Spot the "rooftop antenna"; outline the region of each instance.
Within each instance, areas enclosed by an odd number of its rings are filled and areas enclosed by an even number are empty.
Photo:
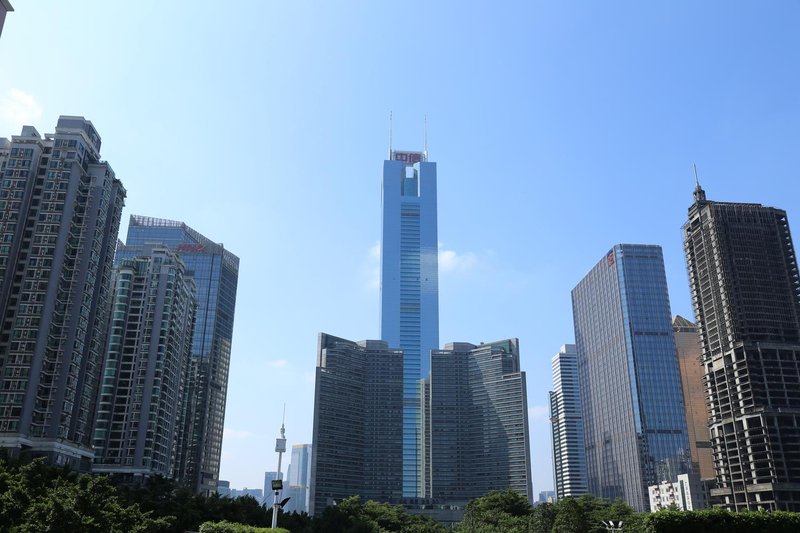
[[[694,172],[696,187],[693,195],[696,203],[706,202],[706,197],[705,192],[702,188],[699,182],[699,179],[696,164],[693,163]]]
[[[389,124],[389,155],[388,159],[391,160],[392,158],[392,111],[390,111]]]
[[[428,156],[428,139],[427,118],[427,114],[425,114],[424,117],[424,153],[425,159],[427,162]]]

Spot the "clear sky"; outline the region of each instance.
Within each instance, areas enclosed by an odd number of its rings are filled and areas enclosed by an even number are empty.
[[[102,152],[128,190],[122,236],[130,213],[181,220],[240,255],[241,263],[221,474],[234,487],[262,487],[264,471],[276,468],[274,446],[285,401],[288,444],[311,442],[316,336],[322,331],[352,339],[375,338],[379,335],[377,275],[382,161],[387,155],[388,112],[393,111],[395,148],[422,149],[424,114],[428,115],[430,157],[438,163],[441,343],[519,337],[528,383],[535,492],[552,488],[547,393],[551,386],[550,360],[561,344],[574,341],[570,291],[615,242],[663,245],[673,312],[692,317],[680,234],[693,187],[692,163],[696,162],[709,199],[758,202],[787,209],[794,229],[800,221],[800,4],[796,1],[399,2],[207,1],[12,0],[16,11],[8,15],[0,42],[0,137],[18,134],[23,122],[52,133],[58,114],[82,115],[93,121],[103,140]]]

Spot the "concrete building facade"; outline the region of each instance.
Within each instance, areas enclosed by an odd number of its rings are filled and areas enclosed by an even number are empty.
[[[188,275],[184,265],[176,255],[167,249],[155,247],[148,250],[146,255],[119,261],[114,270],[111,304],[111,320],[99,396],[93,443],[95,454],[94,472],[122,475],[137,480],[154,475],[177,478],[177,447],[181,440],[180,432],[184,426],[181,419],[186,413],[184,406],[194,325],[196,292],[193,278]]]
[[[220,462],[238,279],[239,258],[219,244],[201,234],[182,222],[134,215],[130,219],[125,245],[118,246],[116,261],[141,255],[149,247],[155,245],[165,247],[178,255],[196,282],[196,318],[184,405],[186,412],[177,455],[178,480],[202,494],[210,494],[216,491]]]
[[[93,459],[92,430],[109,318],[109,292],[114,250],[126,191],[108,163],[100,159],[101,138],[90,121],[78,116],[60,116],[54,133],[42,137],[32,126],[24,126],[20,135],[0,140],[0,308],[3,320],[0,332],[0,444],[13,455],[43,455],[53,464],[66,464],[87,472]]]
[[[730,510],[754,509],[800,511],[800,285],[797,262],[786,213],[780,209],[754,204],[709,201],[698,182],[684,229],[684,247],[695,314],[699,325],[715,474],[717,487],[710,492],[714,503]]]

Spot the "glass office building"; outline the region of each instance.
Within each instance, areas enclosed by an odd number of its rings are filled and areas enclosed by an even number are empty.
[[[390,151],[390,159],[384,161],[382,191],[381,322],[381,337],[389,346],[402,349],[405,355],[404,367],[403,442],[403,494],[407,497],[414,497],[424,492],[420,400],[419,380],[427,377],[430,369],[430,351],[438,348],[438,264],[436,163],[427,161],[427,152]]]
[[[661,248],[657,246],[620,244],[613,247],[572,291],[574,322],[584,420],[589,493],[608,499],[622,498],[637,511],[644,512],[649,509],[648,486],[665,480],[674,481],[678,475],[689,471],[691,465],[681,383],[671,320],[668,292]]]
[[[586,472],[585,442],[583,430],[583,417],[580,396],[580,388],[577,351],[575,344],[565,344],[552,359],[553,389],[550,393],[550,412],[555,492],[558,499],[569,497],[577,497],[588,493],[588,486]]]
[[[321,333],[319,337],[316,374],[311,463],[310,500],[309,514],[318,515],[326,508],[350,496],[359,495],[363,501],[372,500],[379,502],[400,503],[403,497],[403,376],[403,351],[389,348],[385,341],[371,340],[355,342]]]
[[[521,370],[518,338],[476,345],[462,342],[446,344],[444,349],[432,351],[425,430],[429,441],[426,470],[430,477],[428,496],[438,504],[463,506],[471,500],[494,490],[513,490],[533,503],[528,422],[526,375]]]
[[[238,276],[239,258],[223,247],[181,222],[133,215],[130,219],[126,243],[119,244],[115,261],[138,256],[150,245],[162,245],[175,252],[186,266],[187,274],[194,277],[196,288],[196,317],[186,396],[184,437],[178,447],[178,479],[203,495],[216,492],[220,461]]]

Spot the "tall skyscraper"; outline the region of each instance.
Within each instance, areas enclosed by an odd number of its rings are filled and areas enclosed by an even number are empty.
[[[577,351],[575,344],[565,344],[552,359],[553,389],[550,393],[550,407],[555,493],[558,498],[577,497],[588,493],[585,447],[583,428],[583,411],[581,406]]]
[[[709,201],[698,183],[684,229],[684,244],[695,313],[700,327],[700,338],[710,414],[709,422],[717,484],[710,494],[716,502],[731,510],[758,509],[800,511],[800,285],[797,262],[785,210],[754,204]]]
[[[0,140],[0,168],[3,174],[0,189],[0,308],[3,317],[0,344],[0,445],[14,455],[44,455],[55,464],[68,464],[80,470],[88,470],[93,459],[92,429],[109,317],[108,299],[114,249],[126,191],[107,162],[100,160],[101,139],[91,122],[82,117],[60,116],[55,133],[41,137],[34,127],[24,125],[21,135]]]
[[[530,461],[525,373],[520,370],[518,339],[509,339],[480,345],[465,343],[448,343],[443,350],[433,350],[431,358],[429,412],[425,418],[429,423],[425,429],[430,432],[430,466],[425,470],[430,472],[430,496],[440,503],[452,505],[464,504],[492,490],[513,489],[533,503]]]
[[[657,246],[621,244],[613,247],[572,291],[574,321],[582,404],[584,411],[584,428],[589,491],[596,496],[612,499],[622,498],[637,511],[644,512],[649,508],[647,487],[664,480],[673,481],[691,468],[681,385],[671,320],[669,300],[661,248]]]
[[[699,334],[699,328],[693,323],[678,314],[673,321],[673,327],[685,404],[685,409],[690,449],[695,472],[699,478],[705,479],[714,478],[713,460],[708,425],[708,412],[705,389],[703,382],[703,366],[701,362],[701,350]]]
[[[419,380],[428,377],[431,350],[438,348],[438,261],[436,164],[427,160],[427,152],[390,151],[390,159],[384,161],[382,191],[381,302],[381,337],[389,346],[404,350],[403,459],[403,496],[416,497],[423,489],[423,467]]]
[[[239,258],[223,247],[181,222],[132,215],[130,219],[126,243],[118,247],[116,262],[141,255],[148,246],[156,245],[163,246],[175,252],[185,264],[188,274],[194,277],[197,292],[195,325],[187,386],[185,390],[185,426],[181,431],[182,439],[178,446],[178,479],[199,493],[208,494],[215,492],[219,471],[238,277]]]
[[[2,35],[2,31],[4,24],[7,12],[13,11],[14,10],[9,1],[10,0],[0,0],[0,35]]]
[[[311,456],[311,473],[310,514],[320,514],[326,507],[352,495],[360,495],[363,501],[372,499],[381,502],[398,503],[403,496],[403,369],[403,351],[389,348],[387,342],[367,340],[358,343],[320,333],[318,346],[313,427],[313,452]]]
[[[287,471],[287,479],[288,487],[284,493],[290,500],[284,508],[284,512],[308,512],[308,501],[311,473],[310,463],[311,459],[312,448],[311,444],[299,444],[292,447],[290,468]]]
[[[141,257],[121,260],[114,270],[111,304],[112,314],[104,364],[93,441],[95,456],[94,472],[120,474],[135,479],[158,475],[169,478],[177,477],[176,450],[183,425],[180,418],[183,414],[184,390],[187,384],[188,365],[191,354],[195,304],[195,282],[187,275],[184,265],[174,253],[164,248],[154,247]]]

